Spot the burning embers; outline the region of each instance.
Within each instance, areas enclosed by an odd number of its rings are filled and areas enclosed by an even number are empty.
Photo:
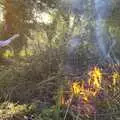
[[[100,67],[94,66],[88,73],[87,80],[83,80],[77,81],[77,80],[71,83],[70,86],[69,91],[70,91],[69,95],[65,93],[63,98],[63,95],[62,98],[62,103],[64,103],[64,105],[68,105],[72,107],[69,108],[74,111],[83,115],[88,115],[95,114],[97,112],[96,109],[96,100],[99,101],[107,99],[109,92],[108,94],[109,89],[111,89],[115,87],[119,81],[120,77],[120,74],[118,72],[106,73],[102,72],[105,71],[99,68]]]

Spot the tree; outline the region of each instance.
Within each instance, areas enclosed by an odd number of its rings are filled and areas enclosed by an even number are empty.
[[[8,36],[12,36],[13,34],[18,33],[20,34],[20,36],[19,40],[13,42],[13,46],[15,54],[17,55],[23,47],[25,45],[27,45],[27,38],[26,40],[25,35],[26,33],[29,37],[30,33],[29,30],[33,28],[33,24],[32,17],[33,19],[32,15],[33,17],[32,11],[34,7],[35,6],[30,6],[26,0],[26,2],[23,0],[17,0],[19,1],[13,0],[5,0],[4,3],[4,8],[5,12],[4,16],[5,22],[3,34],[3,38],[7,38]]]

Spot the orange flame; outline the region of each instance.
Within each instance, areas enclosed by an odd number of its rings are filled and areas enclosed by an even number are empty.
[[[83,80],[81,85],[80,82],[73,82],[72,85],[72,94],[74,94],[76,96],[81,96],[83,100],[88,101],[89,101],[89,98],[93,97],[98,93],[101,88],[102,73],[100,69],[96,67],[94,69],[89,72],[89,76],[90,76],[87,83],[85,83]],[[88,87],[86,89],[85,84],[87,84]]]
[[[117,87],[117,85],[120,80],[120,73],[118,72],[113,72],[109,74],[107,73],[102,72],[102,70],[96,66],[96,67],[93,68],[93,69],[88,72],[88,76],[89,76],[87,80],[85,79],[78,81],[73,82],[70,88],[71,92],[70,90],[71,93],[67,99],[64,99],[64,96],[61,101],[64,103],[66,104],[64,105],[72,104],[71,107],[74,111],[77,111],[83,113],[83,112],[88,115],[93,113],[97,113],[96,112],[94,104],[90,104],[93,102],[94,98],[98,96],[98,99],[100,96],[102,97],[100,98],[104,97],[104,93],[104,91],[109,90],[109,88],[114,87],[112,86]],[[72,95],[73,103],[71,103],[72,99],[71,101],[71,97]],[[116,89],[115,88],[113,92],[115,92]],[[102,92],[103,94],[100,93]],[[112,69],[111,67],[110,69]],[[108,87],[109,86],[111,87]],[[102,96],[101,95],[103,95],[103,96]]]
[[[120,76],[118,72],[114,72],[112,76],[113,80],[112,78],[112,85],[114,85],[115,86],[117,82],[117,80],[118,80]]]

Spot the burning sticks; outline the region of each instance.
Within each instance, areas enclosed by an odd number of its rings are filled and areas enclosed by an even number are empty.
[[[120,75],[119,72],[114,71],[110,70],[112,72],[108,73],[104,73],[103,71],[105,71],[99,68],[100,67],[94,66],[88,73],[88,75],[87,80],[85,80],[75,81],[70,84],[70,91],[68,96],[67,99],[62,98],[65,100],[64,103],[66,105],[72,104],[71,105],[71,109],[74,111],[80,113],[84,114],[82,113],[90,115],[91,114],[95,114],[96,112],[96,105],[94,101],[97,100],[99,101],[108,99],[109,93],[108,91],[111,91],[113,89],[112,93],[113,92],[116,90],[114,88],[116,87],[120,79]],[[72,97],[73,95],[72,100],[71,99],[71,95]],[[71,101],[72,102],[70,104],[69,101]],[[108,69],[107,67],[106,69]]]

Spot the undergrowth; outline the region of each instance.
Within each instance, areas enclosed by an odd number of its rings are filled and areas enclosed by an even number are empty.
[[[63,61],[62,62],[64,55],[59,53],[59,49],[49,49],[45,51],[41,51],[30,57],[21,61],[16,61],[16,63],[12,65],[8,66],[0,66],[0,103],[1,101],[0,108],[0,119],[3,120],[28,120],[29,117],[33,120],[116,120],[120,119],[120,99],[119,101],[120,95],[120,88],[119,84],[115,87],[108,89],[107,94],[104,99],[99,99],[99,96],[95,97],[94,101],[96,106],[96,111],[97,111],[95,115],[85,115],[81,113],[77,112],[72,109],[72,104],[74,104],[73,98],[71,98],[71,102],[69,104],[65,105],[61,102],[65,102],[61,99],[64,95],[64,91],[68,92],[69,95],[69,91],[67,91],[69,88],[68,84],[69,80],[64,76],[63,71],[62,65]]]

